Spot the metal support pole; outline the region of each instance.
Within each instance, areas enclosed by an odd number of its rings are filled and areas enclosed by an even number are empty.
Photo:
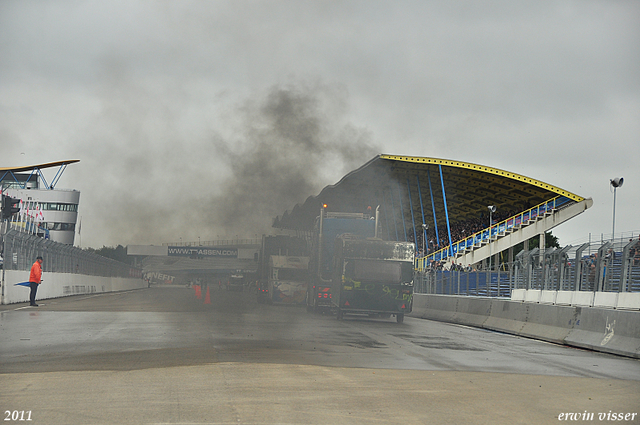
[[[422,198],[421,191],[419,176],[417,175],[416,175],[418,191],[420,201],[421,213],[422,217],[424,245],[425,249],[424,255],[426,256],[428,254],[427,233],[426,222],[424,213],[423,202]]]
[[[439,165],[440,177],[443,196],[443,201],[444,205],[445,215],[449,240],[449,255],[453,257],[452,243],[452,239],[451,235],[450,224],[448,214],[448,209],[446,199],[446,194],[443,177],[442,168],[440,164]]]
[[[416,246],[415,248],[417,251],[418,245],[417,234],[416,230],[412,200],[410,186],[409,180],[407,177],[407,186],[410,204],[410,206],[412,222],[414,237],[414,242]]]
[[[579,291],[582,289],[582,254],[585,249],[590,246],[590,243],[585,243],[577,249],[574,261],[575,267],[574,286],[574,290]]]
[[[406,242],[408,241],[405,220],[403,205],[400,187],[398,182],[397,187],[398,191],[399,199],[401,214],[402,221],[404,233],[404,241]]]
[[[596,270],[595,291],[605,291],[605,282],[604,275],[606,271],[606,254],[608,249],[612,246],[612,242],[607,242],[598,249],[598,256],[596,264]]]
[[[438,224],[436,214],[432,188],[429,169],[428,171],[427,169],[427,174],[428,178],[430,195],[431,199],[432,210],[434,218],[434,222],[436,241],[436,245],[439,245],[439,241]]]

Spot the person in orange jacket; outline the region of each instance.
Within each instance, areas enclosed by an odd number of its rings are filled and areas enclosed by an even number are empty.
[[[29,281],[30,285],[30,306],[39,306],[35,302],[36,295],[38,287],[41,282],[43,258],[39,255],[31,268],[30,273]]]

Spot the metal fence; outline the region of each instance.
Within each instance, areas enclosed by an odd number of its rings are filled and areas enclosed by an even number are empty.
[[[501,263],[490,270],[441,270],[431,269],[417,273],[414,281],[416,293],[502,297],[510,297],[512,289],[527,289],[581,291],[626,292],[640,292],[640,239],[625,241],[606,241],[585,243],[577,247],[551,248],[542,252],[537,248],[530,251],[521,251],[512,263]]]
[[[142,271],[127,264],[92,253],[73,246],[59,243],[14,229],[7,229],[2,236],[2,242],[0,246],[2,248],[3,266],[6,270],[29,270],[38,255],[43,257],[43,271],[53,273],[73,273],[86,275],[110,277],[142,277]]]

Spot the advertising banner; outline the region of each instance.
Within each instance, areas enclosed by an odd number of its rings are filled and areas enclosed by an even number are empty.
[[[197,257],[220,258],[238,258],[238,248],[223,248],[196,246],[168,246],[168,256],[180,256]]]

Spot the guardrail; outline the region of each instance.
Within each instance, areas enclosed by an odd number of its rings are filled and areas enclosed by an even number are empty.
[[[68,273],[109,277],[142,278],[142,271],[127,264],[92,253],[70,245],[59,243],[11,228],[2,236],[3,252],[3,267],[5,271],[12,270],[29,271],[37,256],[42,256],[44,260],[43,265],[43,273]]]
[[[498,264],[490,270],[464,269],[445,270],[441,268],[417,271],[414,279],[415,293],[454,295],[466,295],[496,297],[510,297],[514,289],[558,291],[606,292],[611,293],[640,292],[640,238],[626,242],[607,241],[583,244],[576,247],[550,248],[542,252],[537,248],[530,251],[521,251],[514,262]]]
[[[456,257],[457,254],[466,250],[472,250],[482,246],[490,241],[514,231],[531,223],[546,215],[551,214],[556,210],[561,207],[573,201],[564,196],[557,196],[552,199],[544,202],[518,214],[508,218],[476,233],[460,241],[432,253],[424,257],[416,259],[416,270],[426,270],[432,262],[440,262],[446,260],[450,257]]]

